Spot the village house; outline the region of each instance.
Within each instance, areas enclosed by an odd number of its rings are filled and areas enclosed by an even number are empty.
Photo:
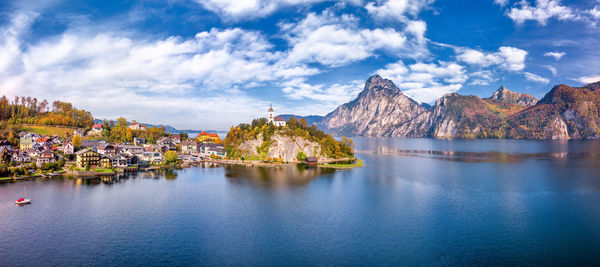
[[[197,152],[197,145],[196,141],[192,140],[183,140],[181,144],[181,150],[183,154],[193,154]]]
[[[210,135],[204,131],[197,135],[199,136],[196,137],[196,141],[197,140],[202,143],[206,142],[210,139]]]
[[[140,137],[134,137],[133,140],[133,144],[137,146],[141,146],[141,145],[145,144],[145,139]]]
[[[274,116],[274,111],[271,105],[268,111],[267,123],[272,123],[276,126],[278,127],[282,127],[286,126],[286,122],[284,118],[279,116]]]
[[[112,161],[111,164],[113,168],[124,168],[128,167],[131,163],[131,159],[122,155],[123,154],[120,154],[115,156],[110,160]]]
[[[143,160],[153,164],[160,164],[164,162],[164,158],[162,153],[158,152],[144,152],[143,155]]]
[[[80,168],[86,168],[87,165],[91,168],[98,166],[99,166],[100,162],[100,154],[89,149],[84,149],[75,153],[76,157],[77,166]]]
[[[19,147],[20,150],[25,150],[31,148],[34,142],[34,140],[33,136],[27,135],[24,136],[20,138]]]
[[[17,163],[27,163],[31,162],[31,158],[29,154],[25,151],[23,150],[19,150],[21,151],[18,151],[12,155],[12,161],[16,162]]]
[[[207,133],[204,131],[197,136],[196,140],[197,140],[201,143],[221,143],[221,140],[217,133]]]
[[[96,135],[100,135],[102,133],[103,129],[103,124],[94,124],[92,127],[91,131],[89,132]]]
[[[144,152],[144,148],[140,146],[134,145],[121,145],[120,148],[120,152],[123,153],[128,152],[132,154],[141,154]]]
[[[74,146],[72,142],[71,141],[67,141],[63,146],[62,149],[64,154],[73,154],[74,152]]]
[[[82,129],[75,129],[73,133],[73,134],[77,136],[84,137],[85,135],[85,131]]]
[[[112,162],[111,158],[104,156],[102,156],[100,160],[100,164],[101,168],[103,168],[107,169],[112,168]]]
[[[53,151],[47,149],[41,152],[40,152],[36,159],[36,165],[40,168],[43,164],[48,163],[56,162],[55,156]]]
[[[117,150],[114,146],[110,144],[105,144],[107,145],[98,146],[96,152],[104,156],[112,158],[113,157],[117,154]]]
[[[174,134],[170,136],[172,137],[170,138],[173,143],[176,144],[180,144],[181,142],[181,136],[178,134]]]
[[[63,140],[58,136],[52,136],[51,140],[53,144],[62,144],[63,142]]]
[[[107,143],[106,141],[102,140],[82,140],[81,147],[89,149],[96,152],[98,147],[101,146],[106,145]]]
[[[223,157],[226,156],[226,151],[223,146],[223,145],[211,143],[202,143],[197,146],[197,150],[200,155],[203,156],[207,157],[211,155]]]
[[[140,130],[145,131],[146,129],[146,125],[138,123],[134,120],[129,124],[129,126],[128,127],[133,130]]]

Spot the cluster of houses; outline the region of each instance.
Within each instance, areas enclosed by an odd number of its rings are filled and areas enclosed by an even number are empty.
[[[10,141],[0,140],[0,155],[18,165],[34,163],[39,167],[46,163],[55,162],[69,154],[75,154],[75,162],[71,162],[79,168],[125,168],[133,166],[145,167],[154,164],[161,164],[165,162],[164,153],[168,151],[178,151],[180,155],[204,157],[226,157],[226,152],[220,141],[219,135],[202,132],[196,140],[184,139],[178,134],[160,138],[155,144],[147,144],[143,138],[135,137],[132,143],[110,143],[103,140],[83,140],[78,151],[70,140],[63,141],[59,136],[47,136],[29,132],[20,132],[19,147],[11,147]],[[99,127],[92,127],[92,131],[103,128]],[[80,135],[76,130],[74,134]]]
[[[161,164],[165,162],[164,155],[167,151],[177,151],[180,146],[180,154],[204,157],[216,156],[225,158],[226,154],[224,147],[220,144],[212,143],[212,139],[208,138],[206,141],[199,144],[194,140],[182,140],[181,135],[175,134],[170,137],[163,137],[157,140],[156,144],[145,144],[144,138],[134,138],[134,144],[127,143],[121,144],[111,143],[101,140],[84,140],[81,145],[82,149],[76,152],[76,163],[79,168],[95,167],[110,168],[125,168],[133,166],[144,167],[153,164]]]
[[[0,140],[0,153],[3,159],[9,159],[10,161],[20,165],[30,163],[34,163],[39,167],[46,163],[52,163],[57,161],[60,157],[55,152],[66,149],[68,152],[73,153],[74,149],[73,145],[69,142],[63,143],[63,140],[57,136],[46,136],[35,133],[20,132],[19,135],[20,142],[18,147],[12,147],[8,141],[4,140]]]

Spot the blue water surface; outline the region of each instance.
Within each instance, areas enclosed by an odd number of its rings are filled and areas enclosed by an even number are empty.
[[[111,180],[86,180],[61,177],[0,184],[0,265],[36,266],[63,265],[476,265],[600,265],[600,144],[593,142],[524,141],[514,140],[459,140],[356,138],[357,156],[365,161],[365,167],[349,170],[286,168],[200,167],[144,173]],[[26,192],[33,204],[21,207],[13,202]]]

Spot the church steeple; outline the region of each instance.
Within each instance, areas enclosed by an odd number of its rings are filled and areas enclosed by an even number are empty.
[[[274,120],[274,111],[272,107],[272,104],[271,104],[269,109],[268,112],[268,123],[273,122]]]

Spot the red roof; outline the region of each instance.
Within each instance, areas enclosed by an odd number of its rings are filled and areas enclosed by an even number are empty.
[[[49,140],[49,138],[45,137],[41,137],[37,139],[36,142],[45,142]]]
[[[213,134],[215,133],[211,134],[207,134],[211,137],[218,137],[218,134]]]
[[[210,135],[204,131],[200,133],[199,136],[208,135]]]
[[[285,119],[283,117],[277,116],[274,118],[274,121],[285,121]]]
[[[92,128],[99,129],[103,128],[103,125],[101,124],[94,124],[92,127]]]

